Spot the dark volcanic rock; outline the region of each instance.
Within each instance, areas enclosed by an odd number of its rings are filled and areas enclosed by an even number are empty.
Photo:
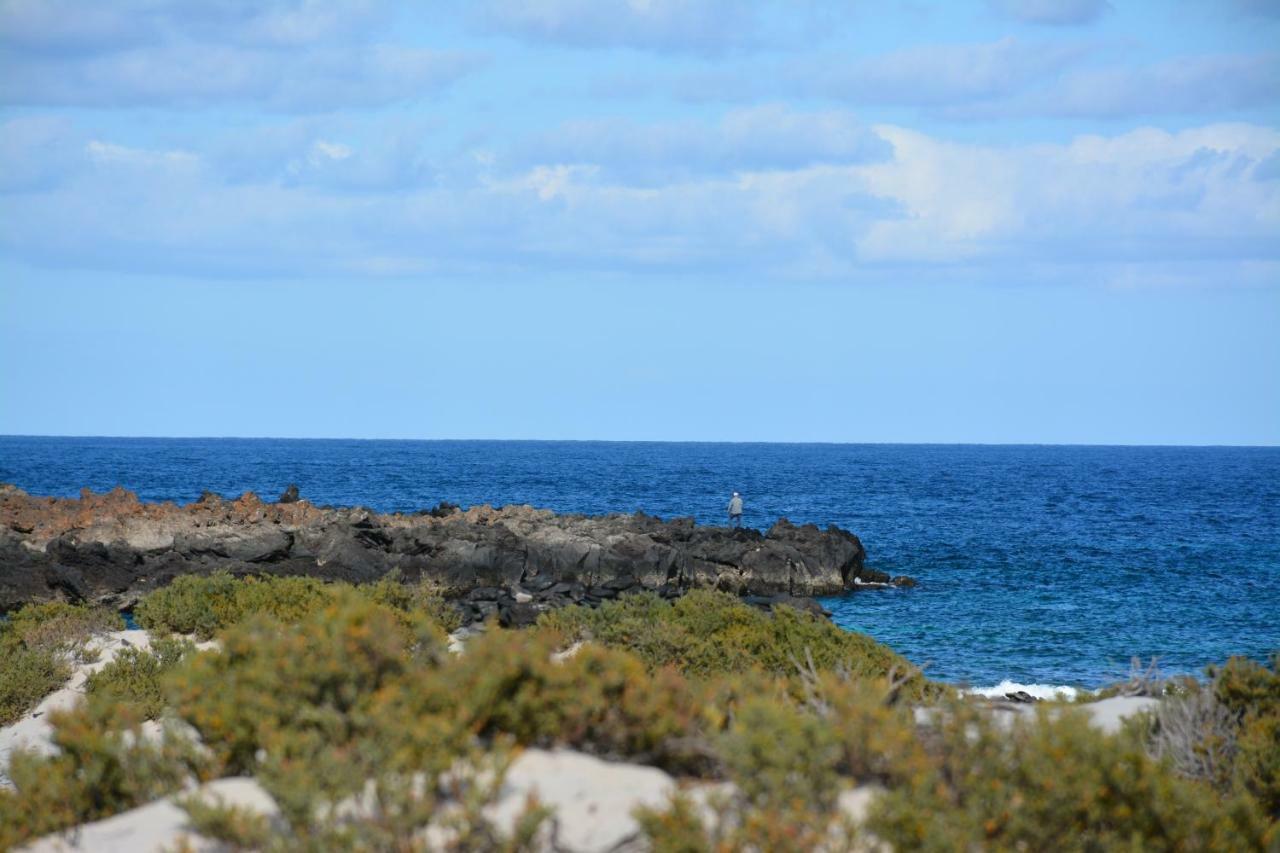
[[[528,603],[513,603],[499,608],[499,622],[503,627],[514,628],[522,628],[529,627],[536,623],[538,616],[547,607]]]
[[[289,503],[296,503],[299,499],[299,487],[295,484],[289,484],[279,498],[277,502],[282,504]]]
[[[795,526],[783,518],[767,532],[696,526],[690,518],[666,521],[643,514],[598,516],[562,515],[525,506],[457,508],[443,504],[426,513],[380,515],[361,508],[318,508],[287,490],[278,503],[265,503],[250,492],[233,501],[207,492],[192,505],[146,504],[121,488],[102,495],[85,490],[79,499],[35,498],[12,486],[0,486],[0,612],[30,601],[61,599],[98,601],[122,608],[181,574],[225,570],[235,574],[307,575],[359,583],[374,580],[397,568],[408,581],[425,576],[441,583],[450,596],[469,598],[466,610],[482,618],[502,612],[512,623],[526,621],[536,609],[571,602],[592,603],[647,588],[669,598],[695,587],[717,588],[744,595],[809,597],[836,593],[870,582],[903,582],[864,568],[864,549],[855,535],[836,527]],[[515,600],[510,589],[533,601]]]

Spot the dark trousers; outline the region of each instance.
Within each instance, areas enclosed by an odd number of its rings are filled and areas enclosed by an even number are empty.
[[[740,514],[730,514],[729,518],[731,527],[738,528],[742,527],[742,515]]]

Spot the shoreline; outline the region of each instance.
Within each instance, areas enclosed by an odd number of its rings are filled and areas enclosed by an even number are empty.
[[[447,503],[409,513],[376,513],[361,507],[314,506],[289,486],[277,501],[267,502],[248,492],[233,500],[208,492],[192,504],[148,503],[120,487],[103,495],[85,489],[73,499],[32,496],[13,486],[0,487],[0,612],[30,602],[49,600],[86,601],[126,610],[148,592],[189,574],[304,576],[355,583],[373,582],[393,573],[407,582],[430,581],[458,605],[466,622],[498,617],[504,624],[529,624],[539,613],[573,603],[593,606],[632,591],[647,590],[670,600],[694,588],[729,591],[763,608],[782,603],[821,613],[813,597],[871,585],[913,586],[911,578],[894,578],[868,567],[859,537],[836,526],[794,525],[782,517],[766,531],[699,525],[687,517],[665,520],[641,513],[594,516],[556,513],[527,506],[473,507],[465,510]]]

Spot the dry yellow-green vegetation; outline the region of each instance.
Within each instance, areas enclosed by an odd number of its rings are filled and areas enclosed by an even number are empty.
[[[1118,735],[1101,734],[1068,706],[1057,706],[1008,730],[880,644],[788,608],[764,614],[728,595],[699,591],[670,604],[648,594],[547,614],[535,628],[510,632],[491,626],[458,657],[445,649],[456,615],[431,587],[390,580],[361,587],[307,579],[185,578],[142,601],[137,617],[154,632],[214,637],[221,648],[201,653],[188,641],[158,637],[151,651],[126,650],[92,679],[83,704],[54,718],[58,756],[16,755],[9,772],[15,788],[0,791],[0,847],[132,807],[201,780],[252,773],[280,803],[284,824],[191,802],[194,824],[213,837],[255,849],[414,850],[424,823],[446,828],[447,847],[459,850],[527,849],[546,814],[533,802],[513,835],[500,834],[482,815],[512,754],[522,746],[565,746],[596,755],[655,765],[681,777],[734,782],[711,805],[716,821],[685,797],[637,816],[655,849],[673,851],[843,849],[868,831],[899,849],[1255,849],[1276,844],[1279,690],[1276,665],[1234,659]],[[101,624],[66,606],[21,611],[4,628],[5,648],[63,648]],[[841,791],[864,782],[883,787],[864,828],[847,825],[838,802]],[[917,725],[912,708],[932,704],[932,724]],[[145,736],[142,722],[160,719],[161,735]],[[15,655],[5,655],[0,682],[9,681]]]
[[[875,805],[869,827],[879,835],[913,849],[1056,850],[1108,850],[1138,846],[1144,849],[1181,850],[1248,850],[1260,843],[1265,826],[1260,811],[1245,801],[1223,800],[1196,782],[1180,778],[1148,755],[1140,737],[1130,730],[1110,737],[1093,729],[1079,709],[1039,709],[1038,719],[1004,730],[976,708],[954,707],[947,712],[932,747],[933,765],[889,791]]]
[[[190,740],[169,730],[159,739],[148,738],[143,731],[144,716],[126,704],[90,699],[70,711],[53,713],[54,741],[60,752],[47,758],[19,751],[12,754],[8,774],[15,788],[0,791],[0,849],[6,849],[34,836],[115,814],[175,791],[190,779],[212,779],[206,757]]]
[[[207,575],[184,575],[144,598],[135,609],[134,616],[140,626],[151,631],[192,635],[201,640],[211,639],[218,631],[256,614],[264,614],[285,622],[293,622],[318,609],[326,607],[341,596],[356,590],[351,584],[327,582],[309,577],[250,576],[237,578],[224,571]],[[358,595],[402,613],[416,613],[428,616],[448,632],[459,625],[458,615],[429,581],[405,585],[394,572],[377,582],[359,588]]]
[[[71,666],[87,654],[86,643],[96,634],[124,627],[120,616],[102,609],[53,601],[53,603],[26,606],[0,625],[0,725],[7,725],[31,709],[46,695],[62,685],[68,676]]]
[[[1210,689],[1216,700],[1227,709],[1237,727],[1227,735],[1234,739],[1234,753],[1217,782],[1221,788],[1240,790],[1255,798],[1265,811],[1274,818],[1280,817],[1280,652],[1275,652],[1266,666],[1245,658],[1231,658],[1224,667],[1211,669],[1213,680]],[[1273,827],[1271,840],[1280,843],[1280,838]]]
[[[161,677],[177,666],[188,655],[195,651],[195,644],[185,639],[173,637],[159,637],[147,651],[136,647],[127,647],[118,651],[113,659],[102,668],[88,677],[85,687],[87,693],[97,698],[129,705],[144,719],[152,719],[160,716],[167,704]]]
[[[893,671],[907,679],[902,688],[913,698],[942,695],[940,686],[930,684],[910,662],[865,635],[843,630],[831,623],[784,606],[769,614],[745,605],[726,593],[698,590],[669,603],[650,593],[629,596],[591,608],[576,605],[545,614],[538,624],[576,639],[588,639],[631,652],[652,668],[670,665],[690,676],[703,678],[717,675],[760,671],[781,676],[795,675],[799,663],[807,660],[824,670],[840,667],[855,677],[878,677]]]

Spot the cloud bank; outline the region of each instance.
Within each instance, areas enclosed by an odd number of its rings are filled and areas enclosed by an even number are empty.
[[[88,4],[67,0],[3,0],[0,13],[0,104],[14,106],[150,107],[192,109],[237,102],[274,110],[303,112],[375,107],[413,99],[440,89],[482,64],[482,58],[462,51],[429,49],[386,41],[390,6],[368,0],[268,0],[262,3],[181,3],[174,0],[126,0],[103,4]]]
[[[27,263],[191,275],[551,275],[566,270],[594,270],[621,277],[683,273],[785,280],[862,280],[890,274],[990,280],[1174,281],[1181,263],[1209,282],[1276,281],[1280,133],[1264,114],[1280,104],[1280,54],[1257,38],[1246,48],[1154,50],[1099,35],[1123,13],[1098,0],[995,0],[967,11],[893,8],[889,24],[845,3],[726,0],[498,0],[422,7],[369,0],[231,2],[0,0],[0,217],[0,252]],[[1267,4],[1243,3],[1225,17],[1265,28]],[[1249,36],[1229,21],[1219,39]]]
[[[4,253],[36,263],[222,275],[404,274],[602,269],[649,275],[692,271],[772,277],[850,278],[895,267],[964,270],[1007,281],[1052,267],[1117,278],[1148,259],[1223,264],[1223,276],[1251,265],[1253,277],[1280,265],[1280,182],[1276,178],[1280,131],[1246,124],[1211,125],[1172,133],[1152,128],[1111,135],[1080,136],[1064,144],[988,145],[955,143],[895,125],[862,126],[851,114],[768,109],[729,112],[707,125],[570,124],[499,153],[474,150],[433,157],[422,134],[387,132],[395,144],[368,144],[327,134],[323,126],[266,126],[256,134],[275,143],[237,151],[218,144],[207,150],[142,149],[94,138],[56,120],[14,119],[0,126],[0,153],[25,167],[8,175],[0,210],[9,224],[0,238]],[[255,164],[252,150],[271,150]]]

